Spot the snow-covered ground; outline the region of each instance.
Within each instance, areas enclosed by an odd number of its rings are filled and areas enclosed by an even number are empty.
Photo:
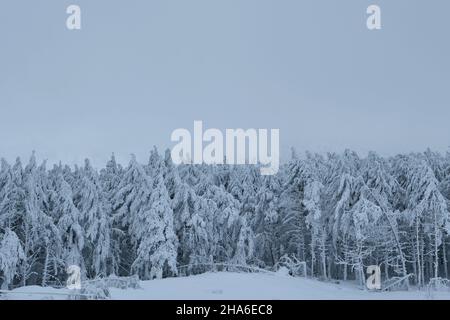
[[[425,291],[391,292],[369,292],[360,289],[352,283],[336,283],[322,282],[310,279],[296,278],[275,274],[218,272],[220,273],[208,273],[196,276],[173,278],[141,282],[141,289],[110,289],[112,299],[135,299],[139,300],[148,299],[203,300],[230,299],[240,300],[251,299],[272,300],[285,299],[289,300],[305,299],[309,300],[320,299],[342,299],[349,300],[372,299],[430,299],[429,294]],[[66,299],[66,294],[70,290],[64,289],[43,288],[36,286],[30,286],[16,289],[2,298],[13,299]],[[450,299],[450,292],[433,292],[431,299]]]

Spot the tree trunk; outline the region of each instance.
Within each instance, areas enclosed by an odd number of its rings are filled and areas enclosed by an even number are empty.
[[[322,263],[323,275],[324,279],[327,279],[327,271],[326,254],[325,237],[325,232],[322,232],[321,239],[321,255]]]
[[[316,238],[315,240],[314,229],[312,235],[310,249],[311,247],[311,277],[314,277],[314,273],[315,255],[315,244]]]
[[[43,274],[42,283],[42,287],[46,287],[47,285],[48,268],[49,260],[49,256],[48,247],[46,246],[45,250],[46,252],[44,265]]]
[[[388,259],[386,256],[385,261],[385,278],[386,280],[389,279],[389,268],[388,263]]]
[[[418,266],[417,260],[417,256],[416,254],[412,254],[412,259],[413,259],[412,263],[413,267],[413,272],[415,276],[416,274],[416,284],[418,280],[417,281],[418,270],[417,266]],[[415,248],[414,241],[412,241],[411,246],[413,248]]]
[[[416,217],[416,255],[417,253],[416,259],[418,268],[416,269],[418,270],[417,275],[417,283],[419,287],[421,287],[422,281],[422,276],[421,271],[422,273],[421,262],[420,252],[419,233],[419,219],[420,218]]]
[[[438,243],[439,227],[438,229],[436,213],[435,211],[434,215],[435,233],[434,241],[435,239],[434,254],[435,252],[434,271],[434,278],[438,278],[439,269],[438,268],[439,259],[438,254]]]
[[[448,278],[448,270],[446,254],[446,248],[445,243],[446,241],[445,236],[444,234],[442,243],[443,257],[443,262],[445,278],[449,279]]]
[[[422,285],[425,285],[425,262],[424,255],[425,245],[421,236],[420,237],[419,245],[420,251],[420,255],[421,271],[422,281]]]
[[[25,236],[24,245],[24,259],[22,267],[22,286],[26,286],[27,277],[28,259],[29,244],[28,237],[29,232],[28,231],[28,224],[25,225],[25,229],[24,231],[25,233],[24,238]]]

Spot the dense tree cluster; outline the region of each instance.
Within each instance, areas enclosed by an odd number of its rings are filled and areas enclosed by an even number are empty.
[[[420,287],[433,278],[448,277],[450,176],[450,154],[444,155],[430,151],[384,158],[373,152],[362,158],[352,151],[322,155],[309,153],[300,158],[293,153],[292,159],[283,165],[276,176],[261,176],[257,166],[201,165],[173,165],[168,150],[163,156],[154,149],[147,164],[142,165],[133,157],[126,168],[118,164],[113,156],[102,170],[95,170],[87,159],[82,167],[73,168],[60,164],[48,169],[45,163],[37,164],[34,154],[25,166],[19,158],[11,165],[2,159],[0,171],[0,284],[3,289],[25,285],[56,285],[65,283],[67,265],[79,265],[85,278],[103,277],[112,274],[126,276],[136,274],[143,280],[178,275],[181,266],[185,272],[201,272],[207,264],[217,263],[273,269],[286,256],[306,263],[308,276],[330,279],[355,279],[363,282],[365,266],[377,264],[381,267],[383,279],[413,273],[412,281]]]

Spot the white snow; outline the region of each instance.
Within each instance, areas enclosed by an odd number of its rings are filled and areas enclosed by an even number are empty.
[[[450,292],[433,292],[431,297],[427,290],[420,291],[416,290],[391,292],[372,292],[361,290],[353,282],[341,283],[322,282],[317,280],[292,277],[280,274],[242,273],[219,272],[217,273],[207,273],[195,276],[145,281],[141,282],[141,289],[128,289],[124,290],[114,288],[110,289],[112,299],[125,300],[161,300],[165,299],[176,300],[247,300],[307,300],[324,299],[328,300],[341,299],[345,300],[378,299],[388,300],[399,299],[413,300],[432,299],[450,299]],[[2,298],[10,299],[65,299],[69,289],[44,288],[37,286],[19,287]]]

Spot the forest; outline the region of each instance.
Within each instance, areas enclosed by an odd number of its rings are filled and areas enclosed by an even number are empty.
[[[434,279],[449,277],[449,249],[450,155],[431,151],[383,157],[372,151],[363,157],[350,150],[339,153],[296,155],[295,150],[276,175],[262,176],[257,165],[213,165],[173,164],[169,150],[161,153],[154,147],[146,164],[139,163],[132,155],[128,165],[122,167],[113,155],[103,168],[94,168],[88,159],[82,166],[54,165],[50,168],[45,162],[38,164],[34,152],[26,164],[18,158],[13,164],[2,159],[0,171],[0,287],[5,290],[27,285],[64,286],[67,277],[66,268],[71,265],[79,266],[85,279],[103,278],[111,275],[124,276],[137,275],[143,280],[208,272],[219,265],[255,267],[275,271],[284,261],[296,261],[305,266],[306,276],[323,280],[354,280],[364,283],[366,266],[380,265],[383,281],[396,277],[410,276],[411,285],[422,287]]]

